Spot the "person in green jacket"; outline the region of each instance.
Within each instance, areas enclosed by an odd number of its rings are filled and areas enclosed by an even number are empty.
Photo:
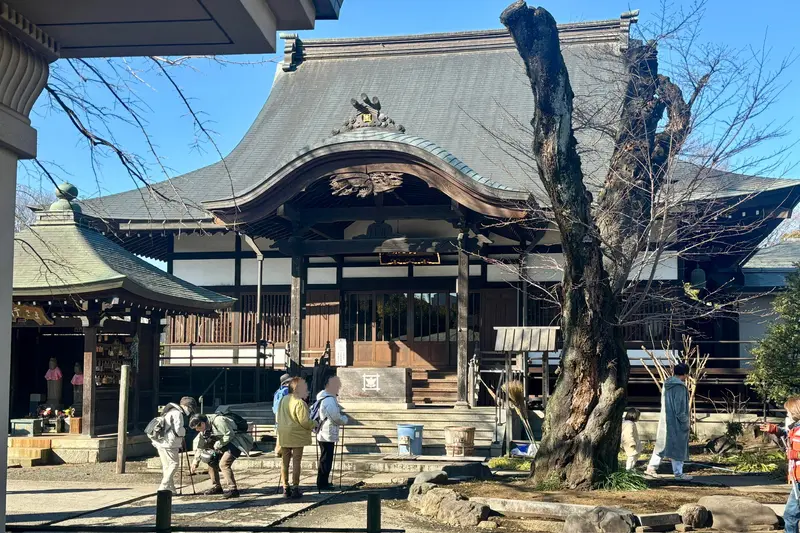
[[[282,479],[285,498],[297,498],[301,497],[299,486],[303,448],[312,444],[311,434],[317,422],[310,420],[308,405],[305,401],[309,393],[307,384],[302,378],[296,377],[288,382],[288,393],[280,402],[277,419],[278,433],[278,443],[282,450]],[[292,471],[291,486],[289,482],[289,466],[292,461]]]
[[[196,414],[189,420],[189,426],[198,432],[194,447],[196,455],[204,450],[214,450],[208,461],[208,472],[213,486],[204,492],[205,495],[223,494],[226,499],[239,497],[239,493],[232,469],[233,462],[243,454],[247,456],[253,446],[253,437],[246,432],[237,431],[236,421],[222,414],[212,414],[208,415]],[[220,472],[225,483],[225,491],[220,482]]]

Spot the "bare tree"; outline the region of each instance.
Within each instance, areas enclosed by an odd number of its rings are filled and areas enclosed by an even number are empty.
[[[664,4],[661,18],[649,30],[650,40],[633,40],[626,48],[599,52],[615,55],[617,68],[601,71],[610,61],[590,62],[598,75],[619,88],[599,109],[573,107],[573,93],[553,17],[544,8],[530,8],[520,0],[504,10],[500,21],[508,28],[523,62],[534,98],[528,147],[501,138],[508,150],[517,152],[520,160],[528,157],[537,183],[532,184],[531,228],[559,232],[563,256],[563,278],[557,284],[530,283],[546,298],[560,303],[564,350],[557,385],[546,411],[542,442],[535,463],[535,483],[556,476],[571,488],[590,488],[604,473],[616,469],[622,414],[625,406],[630,365],[624,343],[624,327],[644,318],[681,324],[737,311],[741,298],[731,295],[725,282],[712,289],[703,282],[679,286],[658,281],[657,270],[669,255],[697,262],[710,255],[735,257],[763,235],[759,231],[776,213],[743,212],[743,207],[761,189],[736,190],[745,169],[775,170],[782,160],[780,147],[771,157],[747,157],[750,149],[786,135],[782,124],[759,125],[757,120],[783,90],[779,77],[788,64],[788,59],[769,72],[766,54],[754,51],[736,51],[698,44],[697,29],[703,2],[683,12]],[[575,130],[591,130],[597,145],[576,143]],[[659,52],[670,59],[659,64]]]
[[[22,184],[18,184],[16,190],[15,219],[15,224],[14,231],[17,233],[30,226],[35,220],[35,210],[45,209],[57,199],[52,190],[48,191],[30,185]]]

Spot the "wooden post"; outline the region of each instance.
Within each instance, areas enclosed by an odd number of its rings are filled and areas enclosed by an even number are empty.
[[[291,332],[290,347],[290,356],[291,358],[289,371],[293,375],[300,375],[300,371],[302,360],[302,350],[303,346],[302,329],[302,318],[303,308],[305,304],[305,277],[304,258],[299,255],[293,255],[291,263],[291,275],[290,314],[290,328]]]
[[[263,274],[263,255],[259,252],[257,256],[257,286],[256,301],[256,333],[255,337],[256,345],[256,366],[254,374],[255,376],[255,397],[256,402],[261,402],[261,373],[260,368],[262,357],[262,342],[263,324],[262,296]]]
[[[509,396],[509,383],[513,378],[511,353],[507,351],[505,354],[505,389],[504,394],[505,402],[506,450],[506,456],[510,455],[512,442],[513,423],[513,419]]]
[[[468,388],[467,384],[468,376],[469,353],[468,348],[468,322],[469,300],[469,256],[467,251],[459,248],[458,257],[458,273],[456,290],[457,294],[457,388],[458,396],[456,407],[469,407]],[[463,232],[459,237],[459,241],[465,241]]]
[[[156,516],[156,533],[169,533],[171,530],[171,514],[172,492],[168,490],[159,490],[157,493]]]
[[[547,405],[548,398],[550,393],[550,380],[549,357],[549,352],[542,352],[542,406],[544,410]]]
[[[369,493],[367,496],[367,533],[380,533],[381,529],[381,499],[379,493]]]
[[[119,408],[117,438],[116,469],[117,474],[125,474],[128,412],[128,397],[130,370],[130,365],[122,365],[121,372],[119,399]]]
[[[96,393],[95,376],[96,368],[97,326],[90,322],[92,325],[83,328],[84,334],[84,361],[83,365],[84,373],[84,380],[82,410],[82,433],[89,437],[96,437],[96,421],[95,417],[96,409]]]
[[[160,347],[161,325],[162,313],[153,313],[151,316],[151,341],[152,345],[151,350],[151,357],[153,357],[152,374],[152,383],[153,397],[151,403],[151,417],[157,413],[160,400],[160,368],[161,362]]]

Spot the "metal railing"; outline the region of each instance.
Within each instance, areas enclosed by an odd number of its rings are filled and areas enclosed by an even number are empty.
[[[77,525],[73,526],[59,525],[6,525],[6,531],[10,533],[65,533],[69,532],[102,533],[210,533],[214,532],[235,533],[405,533],[404,529],[383,529],[381,515],[381,499],[379,493],[367,493],[367,515],[365,528],[338,528],[334,527],[326,528],[314,527],[272,526],[189,526],[172,523],[172,493],[168,491],[157,491],[155,524],[143,526],[125,525],[116,526],[102,525]]]

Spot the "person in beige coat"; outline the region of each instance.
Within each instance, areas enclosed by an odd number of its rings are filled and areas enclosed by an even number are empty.
[[[638,432],[637,423],[640,417],[640,411],[635,408],[628,408],[625,412],[622,426],[621,445],[624,452],[627,458],[626,463],[626,470],[631,471],[635,466],[642,451],[642,444]]]
[[[312,444],[311,434],[317,423],[310,419],[309,408],[306,402],[309,392],[305,380],[299,377],[294,377],[288,384],[288,393],[280,402],[277,419],[278,433],[278,443],[282,450],[282,481],[285,498],[301,498],[299,487],[301,464],[304,447]],[[292,469],[291,486],[289,482],[289,467],[291,461]]]

